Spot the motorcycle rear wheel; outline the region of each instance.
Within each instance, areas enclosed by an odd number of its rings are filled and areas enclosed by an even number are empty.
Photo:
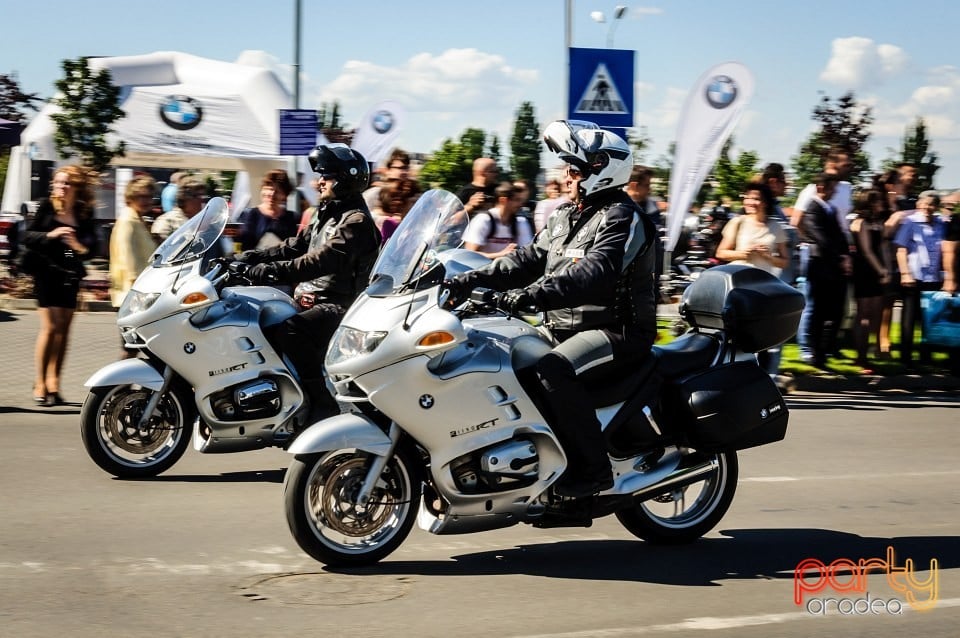
[[[644,501],[618,511],[616,516],[626,529],[636,536],[650,543],[667,545],[684,544],[695,541],[715,527],[726,513],[733,499],[737,487],[738,471],[738,462],[735,450],[710,455],[718,462],[717,470],[709,475],[704,480],[685,487],[673,489]]]
[[[357,505],[354,498],[366,477],[371,455],[358,450],[347,449],[297,456],[287,471],[284,489],[285,512],[289,528],[298,545],[309,555],[328,566],[357,566],[374,564],[392,553],[406,538],[416,518],[422,493],[421,468],[417,457],[409,450],[400,445],[382,473],[366,507]]]
[[[173,466],[182,456],[189,445],[192,423],[195,418],[191,394],[175,385],[163,395],[147,428],[141,431],[137,425],[154,391],[135,385],[117,385],[94,388],[89,392],[81,411],[81,435],[87,453],[96,464],[108,473],[120,478],[144,478],[156,476]]]

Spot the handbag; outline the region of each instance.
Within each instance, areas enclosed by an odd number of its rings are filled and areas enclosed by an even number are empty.
[[[32,276],[36,276],[45,272],[48,268],[49,262],[43,255],[29,248],[24,247],[21,252],[16,261],[17,268],[19,272]]]
[[[960,297],[944,291],[922,291],[921,296],[921,303],[924,341],[930,344],[953,348],[960,347]]]

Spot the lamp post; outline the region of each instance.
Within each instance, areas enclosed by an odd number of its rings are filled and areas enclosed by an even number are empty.
[[[607,48],[612,48],[615,28],[618,22],[626,14],[628,7],[624,5],[617,5],[615,8],[611,18],[607,36]],[[606,17],[603,11],[593,11],[590,15],[594,21],[602,24],[606,22]]]

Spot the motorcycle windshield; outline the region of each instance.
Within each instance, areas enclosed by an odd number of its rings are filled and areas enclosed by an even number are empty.
[[[468,217],[460,200],[450,192],[434,188],[421,195],[414,206],[405,216],[383,248],[373,269],[372,280],[378,283],[378,288],[387,285],[395,292],[405,287],[409,288],[428,273],[435,272],[439,262],[436,256],[444,251],[461,247],[462,243],[461,237],[467,225]]]
[[[226,226],[230,214],[226,201],[222,198],[217,197],[209,200],[204,208],[175,231],[157,248],[152,257],[154,267],[167,266],[185,263],[199,259],[209,250],[216,245]]]

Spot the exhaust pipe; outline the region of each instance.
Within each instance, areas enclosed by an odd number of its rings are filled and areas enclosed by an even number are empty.
[[[631,493],[633,499],[646,500],[672,489],[688,486],[701,480],[706,476],[717,471],[719,467],[719,463],[715,457],[705,462],[694,466],[680,468],[671,473],[661,480]]]

